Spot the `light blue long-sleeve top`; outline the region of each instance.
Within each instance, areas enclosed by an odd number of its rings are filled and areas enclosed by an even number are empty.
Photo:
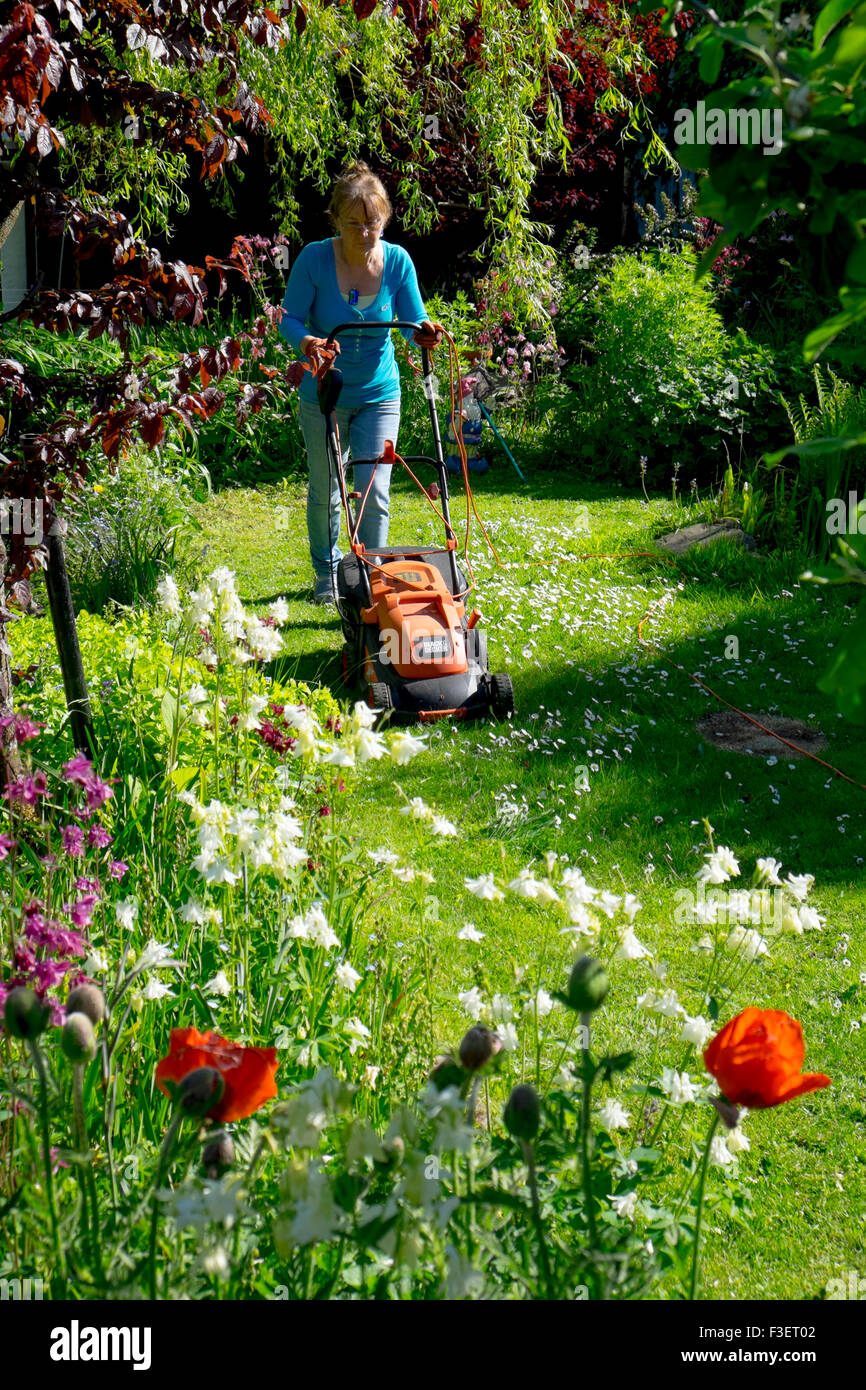
[[[406,249],[383,240],[384,266],[379,295],[367,309],[348,305],[339,288],[333,244],[330,238],[307,244],[294,262],[286,286],[280,332],[300,355],[300,343],[308,333],[325,339],[340,323],[399,320],[421,323],[427,316],[413,263]],[[341,351],[336,363],[344,375],[339,405],[353,407],[376,403],[400,396],[399,376],[391,332],[344,333],[339,339]],[[316,402],[317,386],[312,374],[306,372],[299,388],[300,399]],[[400,330],[408,341],[412,336],[412,330]]]

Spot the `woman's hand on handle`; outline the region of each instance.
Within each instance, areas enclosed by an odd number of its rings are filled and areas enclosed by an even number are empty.
[[[413,338],[414,343],[420,347],[431,350],[439,345],[443,341],[444,331],[442,326],[425,319],[416,331]]]
[[[334,340],[329,343],[324,339],[309,335],[301,341],[301,350],[308,359],[311,365],[310,369],[317,378],[321,376],[328,366],[332,365],[334,358],[340,351],[339,343]]]

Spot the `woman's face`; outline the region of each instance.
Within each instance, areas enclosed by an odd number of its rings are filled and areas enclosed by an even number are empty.
[[[379,214],[371,203],[365,210],[364,203],[358,202],[347,206],[338,222],[341,239],[350,253],[369,253],[377,244],[383,229],[383,224]]]

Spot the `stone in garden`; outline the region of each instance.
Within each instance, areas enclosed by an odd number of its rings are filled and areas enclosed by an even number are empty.
[[[769,730],[789,742],[783,743],[769,733],[764,732],[735,712],[724,711],[706,716],[697,722],[696,729],[704,740],[723,749],[758,756],[775,755],[780,758],[798,758],[825,748],[828,741],[819,730],[810,728],[798,720],[755,714],[755,718]]]
[[[682,554],[696,546],[702,547],[719,540],[725,540],[749,551],[754,551],[756,547],[754,537],[744,531],[738,522],[724,520],[712,523],[698,523],[656,538],[656,545],[669,553],[677,555]]]

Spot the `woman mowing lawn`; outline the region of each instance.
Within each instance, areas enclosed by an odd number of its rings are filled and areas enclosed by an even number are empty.
[[[341,323],[398,320],[420,323],[420,331],[400,330],[421,347],[434,348],[442,339],[442,329],[428,320],[412,261],[405,249],[380,239],[393,214],[384,186],[364,162],[350,165],[335,182],[328,213],[338,235],[305,245],[292,267],[283,301],[282,336],[310,361],[312,372],[305,374],[299,389],[299,419],[309,461],[307,525],[315,581],[313,603],[332,604],[339,558],[340,499],[336,478],[329,478],[325,439],[325,422],[317,402],[317,375],[330,360],[324,348],[328,334]],[[340,357],[343,385],[336,416],[344,457],[378,458],[388,438],[396,444],[400,418],[400,382],[391,334],[348,334]],[[387,544],[391,466],[378,466],[361,520],[359,538],[371,554]],[[354,467],[354,490],[365,493],[374,469],[372,463]]]

